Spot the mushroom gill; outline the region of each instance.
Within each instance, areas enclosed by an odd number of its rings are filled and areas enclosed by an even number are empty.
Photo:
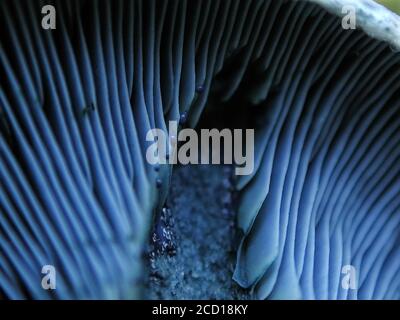
[[[400,298],[400,98],[400,56],[393,48],[400,48],[400,18],[372,1],[336,0],[290,1],[261,0],[137,1],[20,1],[2,0],[0,6],[0,298],[138,298],[143,277],[142,257],[152,220],[166,199],[172,169],[169,165],[153,166],[146,162],[147,133],[152,127],[167,130],[169,120],[180,120],[193,127],[198,123],[211,93],[222,102],[239,100],[248,103],[248,112],[255,115],[252,125],[256,134],[254,174],[238,178],[237,188],[240,193],[237,222],[242,235],[234,278],[242,287],[254,289],[257,298],[350,299],[387,299]],[[357,8],[358,30],[344,30],[336,13],[341,13],[341,6],[350,4]],[[47,291],[40,286],[42,265],[54,265],[57,270],[57,290]],[[44,4],[52,4],[57,10],[57,30],[42,30],[41,9]],[[356,289],[343,288],[343,266],[352,266],[356,272]]]

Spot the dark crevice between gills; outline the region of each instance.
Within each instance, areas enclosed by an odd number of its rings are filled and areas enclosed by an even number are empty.
[[[148,268],[148,280],[145,292],[145,298],[152,299],[250,299],[250,293],[237,285],[232,279],[236,256],[237,234],[235,223],[234,195],[232,179],[233,167],[225,165],[190,165],[188,166],[176,166],[174,170],[168,202],[154,228],[150,242],[150,248]]]

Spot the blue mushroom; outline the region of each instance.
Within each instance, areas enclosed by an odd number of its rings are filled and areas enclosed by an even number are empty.
[[[237,224],[242,236],[237,252],[237,263],[233,278],[239,285],[252,291],[260,299],[400,299],[400,94],[400,37],[393,26],[400,25],[400,18],[372,1],[338,1],[356,6],[360,18],[357,30],[344,30],[336,13],[341,13],[334,1],[324,0],[302,1],[251,0],[107,1],[21,1],[1,0],[0,8],[0,298],[23,299],[140,298],[143,284],[144,256],[153,224],[166,200],[172,172],[171,165],[153,166],[146,161],[146,133],[155,127],[168,131],[168,122],[175,119],[182,126],[196,127],[211,94],[222,102],[245,101],[258,118],[251,124],[255,129],[255,169],[252,175],[238,177],[236,188],[239,194]],[[56,29],[44,30],[40,23],[42,6],[51,4],[57,11]],[[57,271],[57,290],[42,290],[42,267],[51,264]],[[383,26],[381,16],[387,17]]]

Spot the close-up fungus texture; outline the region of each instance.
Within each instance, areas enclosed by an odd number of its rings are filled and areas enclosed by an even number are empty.
[[[400,17],[383,5],[371,0],[72,0],[66,1],[0,0],[0,299],[141,299],[145,298],[282,299],[400,299]],[[209,128],[254,129],[254,167],[250,174],[235,175],[235,166],[153,164],[147,160],[149,133],[154,128],[169,133],[169,123],[177,121],[179,130]]]

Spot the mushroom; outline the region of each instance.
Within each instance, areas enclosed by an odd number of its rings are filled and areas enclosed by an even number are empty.
[[[243,234],[238,251],[234,279],[242,286],[254,290],[257,298],[350,299],[381,299],[400,298],[400,276],[400,165],[400,90],[400,18],[372,0],[321,0],[299,1],[252,0],[152,1],[47,1],[57,10],[56,30],[43,30],[39,18],[44,2],[3,0],[0,4],[0,75],[0,265],[0,296],[11,298],[139,298],[143,276],[143,256],[153,219],[157,219],[167,195],[172,169],[169,165],[154,166],[145,161],[147,131],[153,128],[166,129],[170,119],[193,127],[199,122],[211,93],[222,102],[246,101],[248,113],[258,118],[249,124],[256,128],[255,161],[256,169],[252,175],[240,177],[236,186],[239,193],[238,226]],[[57,273],[57,290],[43,290],[38,276],[46,265],[54,266]],[[344,30],[338,17],[345,5],[355,7],[358,29]]]

